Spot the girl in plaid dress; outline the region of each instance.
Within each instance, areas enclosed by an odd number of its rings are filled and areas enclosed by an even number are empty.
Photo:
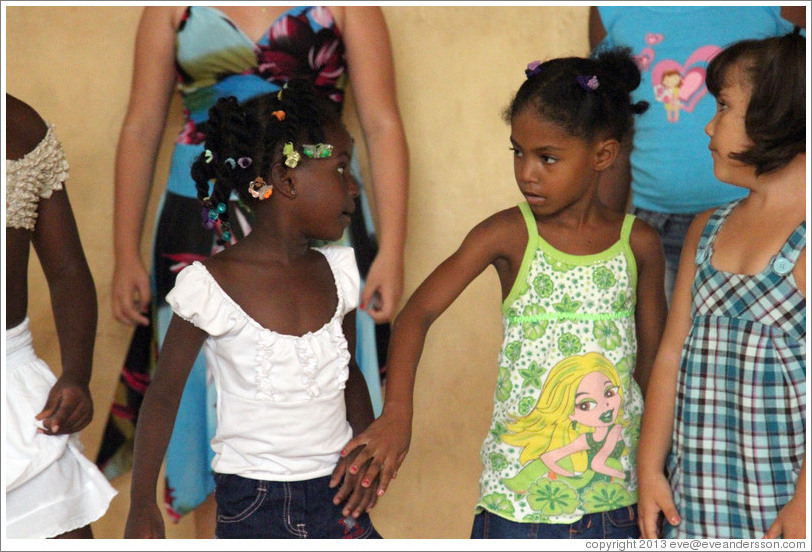
[[[805,418],[805,197],[806,189],[805,38],[796,33],[781,37],[738,42],[720,53],[708,67],[707,85],[717,102],[717,112],[706,127],[716,178],[749,190],[749,196],[700,215],[690,228],[680,264],[672,307],[648,387],[638,459],[640,524],[643,537],[657,538],[659,513],[665,516],[664,535],[683,538],[805,538],[806,501]]]

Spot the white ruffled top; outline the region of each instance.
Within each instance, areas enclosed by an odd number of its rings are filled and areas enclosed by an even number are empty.
[[[352,247],[329,245],[315,249],[326,257],[334,276],[338,298],[338,306],[332,318],[319,330],[300,336],[285,335],[266,329],[248,315],[219,285],[201,262],[195,262],[180,272],[167,300],[175,313],[210,334],[204,345],[209,375],[213,377],[217,394],[217,430],[211,444],[215,454],[212,464],[214,472],[236,474],[253,479],[283,481],[305,480],[330,474],[339,458],[340,451],[353,434],[347,419],[344,392],[350,356],[342,327],[343,317],[357,307],[359,301],[360,278]]]
[[[33,231],[36,223],[38,203],[40,198],[50,198],[53,191],[62,189],[69,176],[69,167],[63,149],[54,132],[53,126],[49,125],[46,135],[35,148],[18,160],[6,160],[6,228],[22,228]]]

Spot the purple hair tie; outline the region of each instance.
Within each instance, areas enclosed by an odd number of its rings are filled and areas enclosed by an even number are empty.
[[[528,64],[525,73],[527,78],[531,77],[538,73],[542,64],[542,63],[539,59]]]
[[[577,82],[586,92],[593,92],[599,87],[599,83],[598,79],[596,75],[589,76],[585,75],[579,75],[575,77]]]

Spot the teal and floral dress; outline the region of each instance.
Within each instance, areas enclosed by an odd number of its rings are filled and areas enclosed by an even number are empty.
[[[530,235],[522,264],[511,292],[503,304],[503,342],[500,354],[491,428],[482,445],[480,454],[484,469],[479,481],[481,494],[475,511],[484,509],[512,521],[530,523],[573,523],[586,514],[617,509],[637,503],[636,452],[643,406],[642,394],[633,377],[636,355],[635,305],[636,301],[636,264],[628,240],[635,217],[626,215],[619,240],[605,251],[593,255],[575,256],[556,250],[538,234],[536,222],[526,202],[519,204]]]
[[[166,188],[156,217],[152,264],[152,326],[138,326],[127,354],[96,463],[111,480],[131,468],[134,427],[155,360],[173,312],[165,300],[180,270],[219,251],[213,232],[202,227],[201,207],[189,168],[203,151],[208,110],[222,97],[235,96],[240,102],[280,90],[290,78],[309,78],[318,92],[333,101],[339,111],[343,108],[347,66],[343,38],[328,7],[297,6],[280,15],[257,42],[253,42],[225,13],[212,6],[191,6],[186,9],[176,35],[175,52],[178,89],[182,97],[185,122],[175,141]],[[164,499],[169,515],[176,520],[202,503],[215,487],[210,463],[214,454],[209,444],[216,430],[217,417],[214,386],[207,379],[205,360],[202,352],[195,362],[185,388],[166,456],[166,493]],[[380,412],[381,400],[378,350],[385,350],[386,326],[376,326],[367,313],[357,310],[356,359],[368,383],[376,414]],[[366,275],[376,250],[371,217],[363,189],[351,226],[341,243],[353,246],[362,278]],[[252,216],[236,199],[229,206],[234,242],[250,231]],[[361,182],[357,158],[353,157],[353,175]]]

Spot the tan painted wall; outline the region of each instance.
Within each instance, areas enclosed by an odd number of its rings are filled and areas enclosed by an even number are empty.
[[[437,264],[454,251],[468,230],[485,217],[521,200],[513,179],[508,127],[499,116],[524,77],[525,64],[535,59],[587,54],[587,7],[385,6],[384,10],[393,42],[400,104],[411,152],[410,222],[406,256],[405,298]],[[128,96],[135,30],[141,7],[73,7],[5,6],[7,91],[27,101],[56,126],[71,165],[70,196],[99,296],[99,323],[92,388],[97,415],[82,435],[88,457],[95,458],[115,384],[132,330],[111,318],[113,163],[115,147]],[[468,538],[480,469],[478,450],[490,421],[496,357],[501,338],[499,285],[494,270],[487,270],[433,326],[427,342],[416,385],[415,416],[411,450],[394,484],[372,513],[379,531],[387,538]],[[60,365],[47,291],[36,257],[32,255],[29,311],[38,352],[56,370]],[[127,510],[129,476],[113,482],[120,491],[106,516],[93,526],[97,538],[120,538]],[[152,199],[153,214],[162,188],[172,141],[181,124],[180,105],[176,98],[167,128]],[[192,538],[191,516],[168,528],[169,537]],[[142,251],[146,262],[153,219],[149,217]],[[357,122],[349,101],[348,120],[355,137],[360,140]]]

